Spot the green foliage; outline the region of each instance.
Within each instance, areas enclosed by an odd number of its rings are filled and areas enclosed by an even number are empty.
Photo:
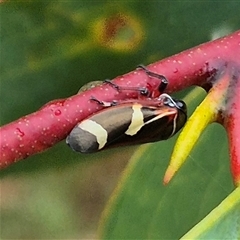
[[[205,131],[199,142],[189,157],[187,162],[168,186],[163,186],[162,181],[162,177],[166,169],[175,140],[176,138],[156,144],[151,144],[140,147],[138,151],[133,156],[121,182],[113,196],[113,199],[108,206],[107,212],[102,222],[102,226],[100,230],[104,238],[111,239],[178,239],[202,219],[226,197],[233,189],[230,173],[227,169],[229,168],[226,137],[223,129],[215,124]],[[234,210],[239,211],[237,208]]]
[[[240,235],[240,220],[239,216],[240,208],[240,188],[237,188],[216,208],[202,221],[189,232],[185,235],[184,235],[182,239],[239,239]]]
[[[172,1],[122,1],[3,1],[0,6],[1,26],[1,68],[0,121],[2,125],[34,111],[50,100],[70,96],[76,93],[82,84],[95,80],[102,80],[126,73],[142,63],[145,65],[206,41],[210,40],[219,33],[227,33],[240,28],[239,11],[240,5],[238,1],[217,2],[213,1],[194,1],[190,2]],[[117,149],[87,156],[72,152],[63,142],[43,153],[31,157],[1,172],[1,238],[29,239],[60,238],[97,238],[96,233],[97,223],[108,198],[119,179],[120,174],[135,148]],[[229,169],[226,133],[218,126],[213,125],[205,131],[190,157],[188,161],[169,185],[164,188],[161,182],[175,139],[141,147],[134,155],[114,196],[115,201],[108,205],[108,219],[104,218],[105,227],[101,223],[101,232],[105,238],[128,238],[133,237],[142,238],[179,238],[195,225],[225,198],[233,189]],[[101,31],[96,27],[103,20],[117,14],[125,17],[128,28],[116,37],[116,42],[126,40],[125,46],[119,49],[101,40]],[[127,48],[131,35],[140,37],[133,48]],[[188,100],[189,108],[193,108]]]

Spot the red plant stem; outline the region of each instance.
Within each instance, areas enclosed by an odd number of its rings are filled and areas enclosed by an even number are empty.
[[[227,120],[224,124],[228,134],[230,152],[231,164],[231,168],[233,179],[236,185],[240,187],[240,65],[238,69],[239,69],[238,73],[237,78],[232,80],[233,83],[232,86],[230,93],[232,95],[232,99],[231,99],[229,104],[227,107],[227,115],[226,120]]]
[[[98,99],[106,101],[116,100],[130,98],[136,98],[139,96],[133,91],[119,93],[109,85],[105,84],[104,86],[98,86],[81,94],[78,94],[66,99],[56,100],[48,103],[42,108],[36,112],[19,119],[0,128],[0,147],[1,151],[0,160],[0,169],[12,163],[44,150],[64,139],[75,125],[80,121],[100,109],[99,105],[89,100],[92,95]],[[218,68],[220,64],[224,64],[228,62],[237,62],[240,66],[240,31],[236,32],[223,38],[203,44],[175,55],[152,64],[146,67],[151,71],[164,75],[169,79],[169,84],[166,90],[169,93],[177,91],[192,85],[204,86],[209,78]],[[145,87],[149,81],[153,87],[158,83],[157,79],[147,77],[143,70],[137,70],[116,78],[112,81],[120,86],[137,87],[135,86]]]

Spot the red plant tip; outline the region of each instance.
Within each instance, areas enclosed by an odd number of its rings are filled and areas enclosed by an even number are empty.
[[[229,91],[228,101],[226,106],[225,117],[223,124],[226,129],[228,135],[231,166],[231,170],[234,182],[236,186],[240,186],[240,66],[236,67],[231,68],[234,70],[232,76],[230,87],[228,93]]]
[[[231,115],[228,119],[228,123],[227,128],[229,143],[230,156],[231,166],[231,170],[233,178],[234,183],[236,186],[240,186],[240,134],[240,129],[238,124],[238,126],[234,124],[236,123],[240,124],[240,123],[239,119],[236,119],[235,116]],[[239,111],[240,113],[240,110],[238,110]]]

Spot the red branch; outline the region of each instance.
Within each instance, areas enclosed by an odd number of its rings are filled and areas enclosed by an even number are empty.
[[[138,97],[135,91],[124,91],[119,93],[113,88],[107,84],[98,86],[83,93],[75,95],[66,99],[56,100],[48,103],[39,110],[33,113],[8,124],[0,128],[0,145],[1,149],[0,162],[0,167],[2,168],[12,163],[44,150],[64,139],[75,125],[81,120],[100,109],[99,105],[89,100],[92,95],[99,99],[107,101]],[[227,62],[237,62],[240,66],[240,30],[228,36],[206,43],[180,53],[147,66],[149,70],[166,76],[170,82],[165,92],[171,93],[185,88],[192,85],[205,86],[210,76],[217,70],[220,64],[227,64]],[[128,86],[135,87],[137,86],[146,87],[150,80],[153,87],[157,85],[159,80],[147,77],[143,70],[137,70],[116,78],[112,81],[120,86]]]
[[[239,66],[238,70],[239,71],[234,74],[233,73],[233,78],[231,82],[232,83],[229,90],[229,94],[231,94],[229,106],[227,106],[226,121],[224,124],[228,134],[230,153],[231,163],[231,167],[232,175],[236,184],[236,185],[240,186],[240,66]]]

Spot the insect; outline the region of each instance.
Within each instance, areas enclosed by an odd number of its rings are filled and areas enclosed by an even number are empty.
[[[109,84],[118,91],[128,91],[126,90],[133,91],[138,91],[142,97],[143,96],[150,98],[154,98],[158,97],[161,93],[163,93],[166,88],[168,84],[168,81],[166,77],[162,75],[158,74],[148,70],[145,66],[141,65],[140,65],[136,68],[144,70],[146,74],[150,77],[156,78],[160,80],[159,84],[155,87],[152,86],[151,83],[148,82],[146,87],[135,87],[119,86],[111,81],[112,80],[107,79],[103,81],[92,81],[86,84],[81,87],[78,93],[88,90],[92,88],[100,85],[104,83]]]
[[[184,102],[173,98],[167,94],[161,94],[158,98],[146,100],[136,100],[130,99],[120,103],[115,101],[110,104],[106,102],[102,102],[94,98],[91,99],[108,108],[103,109],[82,121],[76,125],[66,139],[67,144],[75,151],[85,153],[90,153],[99,151],[103,149],[125,145],[130,145],[154,142],[168,139],[179,131],[184,125],[187,119],[187,108]]]

